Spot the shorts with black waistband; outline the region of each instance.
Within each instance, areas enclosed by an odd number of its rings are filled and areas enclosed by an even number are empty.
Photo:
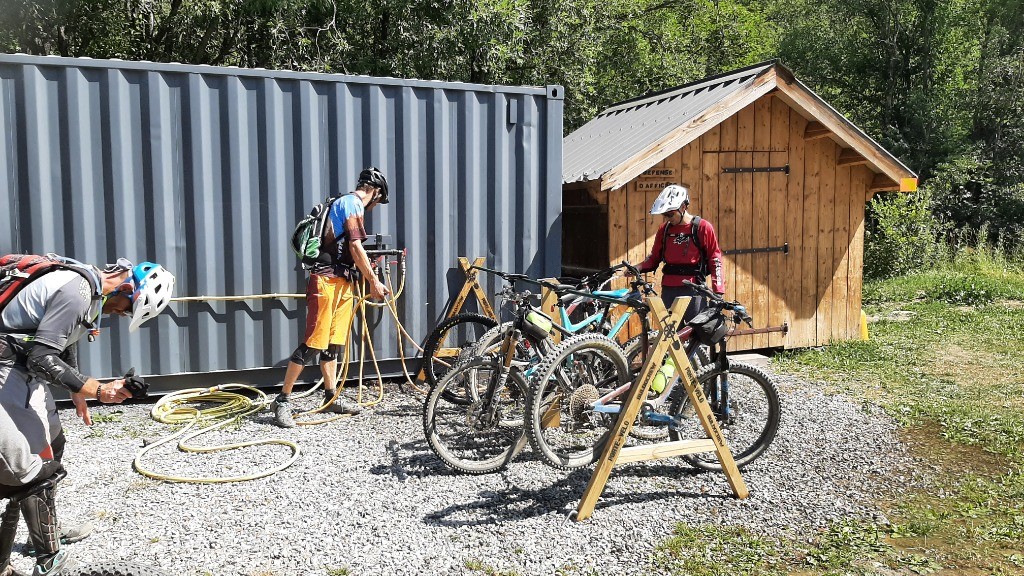
[[[329,345],[346,345],[350,331],[354,308],[354,295],[353,284],[345,278],[312,274],[307,285],[307,312],[304,342],[311,349],[326,350]]]

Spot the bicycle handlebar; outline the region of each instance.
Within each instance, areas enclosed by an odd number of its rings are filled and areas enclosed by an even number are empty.
[[[579,285],[584,285],[590,280],[590,276],[582,279],[575,289],[564,285],[560,285],[542,280],[533,279],[523,274],[506,272],[481,266],[472,265],[469,269],[475,269],[499,276],[509,282],[522,281],[547,288],[559,295],[571,294],[614,304],[622,304],[637,309],[646,309],[647,305],[635,297],[619,298],[598,295],[579,289]],[[641,274],[632,264],[625,261],[593,276],[612,274],[621,269],[626,268],[637,278],[630,283],[634,293],[651,294],[655,293],[650,283],[642,279]]]
[[[683,280],[683,285],[692,288],[705,295],[713,304],[728,310],[735,312],[734,323],[746,322],[753,329],[752,321],[752,317],[747,313],[747,309],[737,301],[726,301],[723,296],[713,292],[705,285]]]

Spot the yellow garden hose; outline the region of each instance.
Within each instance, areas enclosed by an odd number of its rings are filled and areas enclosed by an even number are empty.
[[[175,425],[185,425],[181,430],[143,447],[136,454],[133,464],[136,471],[149,478],[172,482],[203,483],[222,483],[246,481],[269,476],[288,467],[298,459],[301,451],[296,443],[280,439],[269,439],[217,445],[202,446],[187,444],[193,438],[235,422],[248,415],[262,410],[267,402],[266,394],[253,387],[239,384],[229,384],[205,388],[188,389],[163,396],[152,409],[151,417],[158,422]],[[262,445],[282,445],[291,449],[291,456],[278,465],[245,475],[224,477],[182,476],[160,473],[147,468],[142,463],[143,457],[150,451],[179,438],[177,449],[192,453],[210,453]],[[255,400],[236,392],[227,391],[233,389],[242,389],[256,394]],[[213,403],[219,406],[200,410],[190,404]],[[197,426],[210,421],[215,423],[194,430]]]
[[[166,395],[158,401],[151,411],[151,417],[161,423],[184,426],[181,430],[146,445],[137,451],[133,464],[136,471],[149,478],[171,482],[208,483],[222,483],[246,481],[269,476],[288,467],[298,459],[301,451],[295,442],[279,439],[272,439],[206,446],[192,445],[189,441],[203,434],[223,427],[264,409],[270,402],[266,395],[255,387],[239,384],[227,384],[208,388],[192,388]],[[224,477],[182,476],[157,472],[144,466],[143,459],[151,451],[177,439],[179,450],[191,453],[210,453],[262,445],[278,444],[291,448],[291,456],[278,465],[245,475]],[[396,291],[393,286],[390,266],[385,268],[384,279],[391,294],[381,302],[370,301],[366,295],[365,279],[355,284],[355,299],[346,332],[351,335],[358,314],[361,324],[360,352],[357,403],[364,407],[376,405],[384,399],[383,379],[366,316],[366,306],[388,308],[398,328],[398,349],[405,378],[417,392],[424,392],[413,380],[405,363],[403,338],[407,338],[419,351],[423,350],[408,333],[399,319],[396,302],[406,286],[404,253],[401,261],[402,278]],[[296,418],[320,413],[338,399],[349,372],[351,355],[351,345],[345,347],[336,378],[335,396],[318,408],[297,414]],[[378,393],[374,399],[364,401],[364,366],[367,347],[376,373]],[[260,298],[305,297],[298,294],[272,294],[264,295],[225,297],[209,296],[176,298],[175,301],[234,300]],[[346,415],[333,415],[322,419],[296,421],[296,425],[315,425],[334,421]],[[323,383],[322,377],[307,390],[294,394],[294,398],[303,398],[315,392]],[[255,395],[255,399],[231,390],[247,390]],[[194,405],[216,404],[215,407],[200,409]]]

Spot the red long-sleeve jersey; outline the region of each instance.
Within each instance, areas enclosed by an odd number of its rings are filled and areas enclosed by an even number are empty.
[[[722,254],[713,224],[704,219],[700,219],[697,232],[703,252],[693,242],[691,236],[692,224],[671,225],[667,222],[660,226],[655,237],[652,253],[637,267],[642,272],[651,272],[656,270],[662,261],[671,265],[696,266],[700,264],[702,256],[707,263],[708,274],[711,278],[711,287],[714,292],[721,294],[726,291],[722,269]],[[682,286],[684,281],[696,281],[695,275],[681,275],[665,273],[662,280],[662,286]],[[666,242],[666,226],[668,226],[667,245]]]

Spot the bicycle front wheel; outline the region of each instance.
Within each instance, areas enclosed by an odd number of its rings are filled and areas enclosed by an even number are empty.
[[[421,369],[429,386],[433,387],[460,362],[464,361],[472,356],[472,349],[480,338],[489,330],[498,325],[497,321],[487,316],[473,313],[461,313],[443,321],[435,327],[424,342]],[[449,401],[468,404],[469,400],[453,388],[449,393]]]
[[[549,464],[564,469],[584,467],[596,461],[607,440],[617,415],[594,412],[593,405],[603,394],[630,381],[631,376],[620,346],[614,341],[600,334],[584,334],[566,339],[545,357],[536,371],[530,391],[527,406],[528,421],[527,430],[531,444]]]
[[[521,373],[515,369],[510,370],[504,387],[496,392],[493,402],[487,402],[485,398],[488,387],[500,375],[501,363],[497,358],[475,358],[454,368],[431,389],[424,407],[424,432],[429,445],[448,467],[469,474],[484,474],[504,469],[527,444],[524,426],[524,412],[528,386]],[[468,397],[468,401],[451,401],[453,396],[463,399]]]
[[[781,406],[777,389],[769,376],[756,367],[739,363],[731,363],[727,372],[718,364],[705,366],[697,374],[698,383],[703,390],[713,414],[717,420],[737,466],[742,468],[760,457],[771,444],[777,432],[781,417]],[[681,383],[669,413],[678,418],[680,425],[674,429],[670,427],[669,434],[672,440],[703,438],[707,436]],[[718,471],[722,468],[714,452],[684,456],[686,460],[695,467],[705,470]]]

